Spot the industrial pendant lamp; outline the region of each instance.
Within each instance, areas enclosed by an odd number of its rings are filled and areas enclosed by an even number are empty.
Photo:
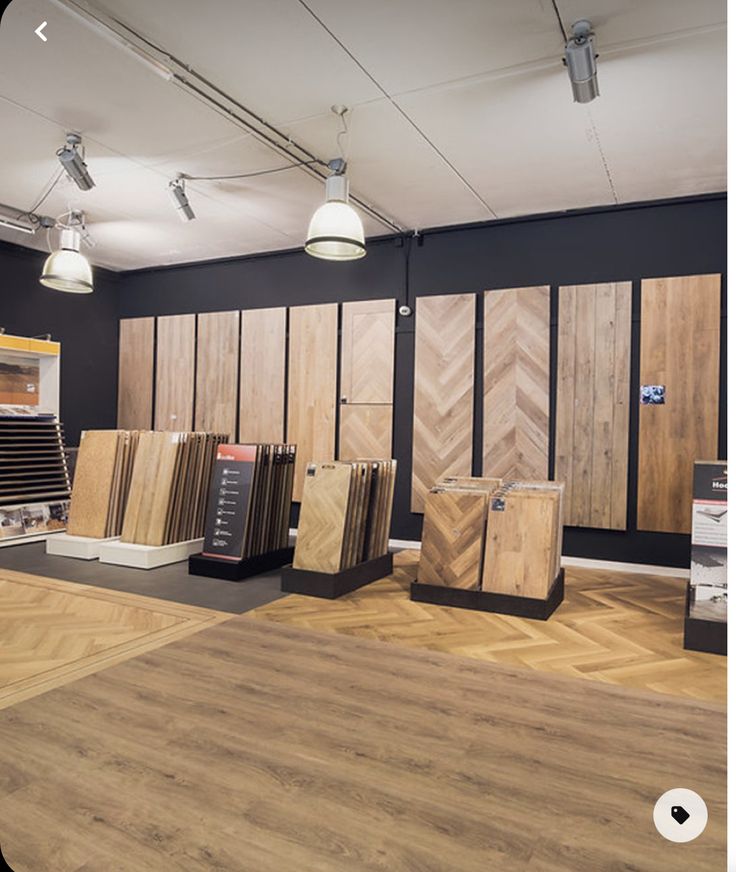
[[[62,229],[59,250],[52,252],[45,262],[40,282],[44,286],[63,292],[84,294],[93,292],[93,281],[91,267],[86,257],[80,253],[81,235],[79,230],[75,226]]]

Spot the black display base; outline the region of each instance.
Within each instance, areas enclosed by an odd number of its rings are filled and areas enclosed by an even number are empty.
[[[205,556],[200,553],[189,557],[189,574],[232,581],[241,581],[270,571],[284,566],[293,560],[294,548],[288,547],[237,561],[230,561],[220,558]]]
[[[690,616],[690,587],[688,583],[686,593],[684,628],[684,640],[683,645],[684,649],[727,656],[727,622],[715,621]]]
[[[388,553],[377,558],[356,565],[340,572],[333,574],[297,569],[289,565],[282,570],[281,592],[294,593],[330,599],[335,599],[379,579],[391,575],[393,571],[393,555]]]
[[[412,582],[410,592],[411,600],[435,604],[490,612],[541,620],[547,620],[564,599],[564,569],[561,569],[546,599],[539,599],[494,593],[481,590],[471,590]]]

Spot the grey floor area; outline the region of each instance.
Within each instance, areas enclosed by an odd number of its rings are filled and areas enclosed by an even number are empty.
[[[46,555],[44,542],[0,548],[0,569],[7,569],[136,594],[238,614],[283,597],[280,588],[280,569],[240,582],[189,576],[187,561],[151,570],[142,570],[103,564],[96,560],[86,561],[70,558]]]

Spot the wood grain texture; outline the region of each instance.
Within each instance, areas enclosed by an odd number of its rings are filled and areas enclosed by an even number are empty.
[[[286,309],[282,307],[242,311],[241,362],[239,439],[241,443],[281,443],[284,437],[285,423],[286,331]]]
[[[472,465],[473,394],[475,342],[475,294],[418,297],[416,303],[412,492],[411,512],[423,512],[426,493],[444,475],[470,475]]]
[[[725,708],[559,678],[532,671],[259,622],[246,616],[235,618],[0,713],[3,852],[16,872],[44,870],[188,870],[363,872],[447,872],[585,872],[620,869],[672,872],[724,869],[726,836]],[[709,823],[702,836],[685,847],[664,843],[652,828],[652,802],[672,781],[674,771],[681,783],[695,785],[709,807]]]
[[[106,537],[109,507],[112,491],[118,445],[119,430],[98,430],[82,432],[77,457],[67,531],[71,535],[99,538]]]
[[[369,404],[365,405],[354,404],[340,406],[340,459],[347,460],[362,458],[390,459],[392,455],[392,435],[393,405]]]
[[[550,286],[487,291],[484,296],[484,346],[483,475],[520,479],[545,479],[548,475],[549,431],[550,338]]]
[[[305,470],[308,463],[333,460],[335,455],[337,364],[337,303],[291,308],[289,312],[289,373],[287,441],[297,445],[293,500],[299,502],[303,491]]]
[[[155,430],[187,431],[193,427],[196,317],[193,313],[184,315],[162,316],[157,318]]]
[[[119,429],[146,429],[151,428],[153,395],[154,324],[154,318],[121,319],[119,326],[118,410],[117,419]]]
[[[304,486],[293,566],[298,569],[313,570],[336,574],[341,568],[343,553],[348,532],[348,518],[353,470],[350,464],[309,464]]]
[[[639,405],[638,530],[690,533],[693,466],[694,460],[714,460],[718,457],[720,305],[721,275],[696,276],[642,280],[640,385],[665,385],[665,405]]]
[[[393,403],[394,381],[395,317],[396,301],[392,299],[343,303],[342,310],[341,402],[352,404],[389,404]]]
[[[223,433],[230,439],[235,439],[238,395],[239,321],[241,314],[237,311],[202,313],[197,316],[197,356],[195,418],[195,430]]]
[[[487,491],[476,490],[447,489],[439,487],[430,491],[426,498],[421,552],[418,571],[418,582],[428,584],[468,589],[479,589],[489,495]]]
[[[566,525],[625,530],[628,480],[631,326],[632,289],[630,282],[560,287],[559,292],[559,319],[555,478],[566,482],[564,520]]]

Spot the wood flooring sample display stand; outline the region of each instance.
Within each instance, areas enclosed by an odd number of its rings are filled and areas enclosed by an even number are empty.
[[[281,591],[289,593],[295,593],[322,598],[335,599],[373,582],[393,574],[393,555],[388,553],[381,556],[356,565],[336,573],[329,573],[285,567],[282,573]]]
[[[46,555],[69,557],[82,560],[92,560],[99,559],[101,546],[114,541],[118,541],[119,537],[95,538],[73,535],[63,532],[46,540]]]
[[[272,571],[290,564],[293,559],[294,547],[288,547],[232,562],[210,557],[200,553],[193,555],[189,558],[189,574],[199,576],[232,581],[240,581]]]

